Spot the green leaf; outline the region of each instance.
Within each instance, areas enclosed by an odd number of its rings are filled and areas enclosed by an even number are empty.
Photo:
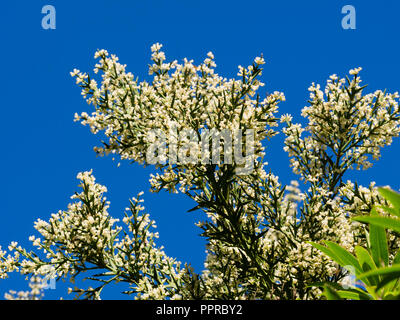
[[[400,215],[398,211],[393,208],[381,205],[377,205],[374,207],[380,208],[390,214],[395,216],[399,216],[400,218]]]
[[[400,278],[400,265],[397,265],[389,267],[384,267],[373,270],[371,270],[362,274],[357,278],[362,279],[364,279],[370,277],[380,276],[387,277],[393,277],[392,279],[396,278],[396,277]]]
[[[330,285],[326,284],[324,287],[324,291],[323,293],[327,299],[328,300],[342,300],[342,299],[338,294]]]
[[[355,290],[340,290],[336,292],[339,296],[339,297],[344,299],[359,300],[371,300],[371,296],[370,296],[366,293]]]
[[[333,253],[340,259],[341,263],[338,263],[343,267],[350,265],[353,266],[356,270],[357,272],[362,273],[362,270],[360,265],[356,258],[353,255],[337,244],[333,242],[329,241],[324,241],[324,242]]]
[[[393,264],[392,262],[393,265],[398,264],[400,264],[400,250],[398,250],[393,260]]]
[[[360,222],[372,224],[378,226],[389,229],[393,229],[392,230],[400,233],[400,220],[395,219],[386,217],[366,216],[362,216],[360,217],[356,217],[352,218],[352,220]]]
[[[336,263],[341,264],[342,261],[329,249],[326,247],[317,243],[311,241],[307,243],[309,243],[317,249],[325,254],[330,258],[336,262]]]
[[[400,265],[400,251],[399,249],[395,256],[392,263],[392,266],[396,265]],[[399,281],[395,281],[394,283],[393,281],[391,286],[388,286],[388,290],[394,290],[397,286],[398,288]],[[386,285],[386,282],[390,282],[390,281],[389,277],[385,277],[385,279],[379,283],[379,287],[382,287]]]
[[[370,271],[360,275],[359,277],[360,279],[370,277],[381,277],[382,279],[378,284],[376,288],[376,292],[377,291],[387,285],[392,283],[393,285],[388,287],[387,289],[389,290],[393,290],[396,285],[397,287],[397,282],[392,282],[400,279],[400,265],[394,265],[396,266],[388,267],[384,267]]]
[[[388,201],[392,204],[397,214],[395,215],[400,216],[400,194],[391,190],[387,188],[378,188],[379,193]]]
[[[394,274],[385,275],[381,281],[378,284],[376,288],[376,291],[386,286],[386,291],[393,291],[397,284],[398,283],[394,280],[398,280],[399,278],[397,274],[396,273],[392,273]],[[388,285],[390,286],[387,286]]]
[[[383,300],[398,300],[400,299],[400,295],[398,293],[397,295],[392,293],[390,293],[386,294],[383,298]]]
[[[385,228],[371,224],[369,233],[371,250],[372,256],[374,261],[377,266],[387,266],[389,262],[389,258],[387,242]],[[374,207],[371,211],[371,216],[378,216],[379,214]]]
[[[359,263],[361,267],[362,271],[360,274],[364,274],[369,271],[372,270],[376,270],[377,268],[372,257],[370,255],[368,251],[364,248],[360,246],[356,246],[355,249],[356,255]],[[363,281],[368,285],[376,285],[379,281],[379,277],[372,276],[367,278]],[[360,277],[358,274],[357,278],[360,279]]]

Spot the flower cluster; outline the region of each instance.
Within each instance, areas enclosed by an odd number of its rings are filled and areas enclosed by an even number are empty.
[[[7,293],[5,295],[5,299],[8,300],[38,300],[42,299],[44,295],[43,291],[44,287],[45,289],[46,283],[44,283],[42,278],[37,276],[33,276],[30,280],[29,286],[31,290],[29,291],[19,291],[11,290]]]
[[[126,228],[115,226],[117,220],[110,217],[107,211],[109,204],[103,194],[107,190],[103,185],[96,183],[91,171],[77,174],[83,192],[74,194],[71,198],[77,201],[68,205],[68,210],[59,212],[52,215],[48,222],[39,219],[35,223],[35,227],[42,237],[31,236],[30,240],[37,250],[29,252],[14,242],[9,247],[10,252],[7,256],[5,251],[0,252],[0,268],[3,279],[9,272],[18,271],[23,274],[31,274],[35,277],[42,276],[57,278],[70,278],[71,282],[81,273],[97,270],[102,272],[87,278],[103,283],[99,287],[83,289],[77,288],[72,288],[68,291],[87,298],[98,299],[104,286],[113,281],[125,282],[129,287],[128,293],[135,293],[136,299],[149,299],[178,298],[184,294],[184,284],[183,277],[188,271],[180,267],[180,263],[166,255],[162,247],[157,247],[155,243],[158,233],[151,230],[156,227],[154,221],[150,220],[148,214],[140,214],[145,209],[139,204],[143,201],[139,198],[132,198],[123,221]],[[24,293],[18,294],[12,292],[6,297],[23,298],[31,297],[32,293]]]
[[[288,125],[283,131],[287,136],[284,149],[288,152],[291,158],[291,165],[294,171],[307,181],[314,182],[323,180],[328,183],[337,184],[346,170],[354,167],[367,169],[372,166],[371,159],[377,160],[380,156],[380,150],[383,146],[391,144],[393,137],[397,137],[400,132],[400,113],[398,101],[399,93],[388,94],[380,90],[363,96],[363,91],[366,86],[361,86],[361,80],[359,74],[361,67],[350,71],[353,78],[339,79],[336,75],[332,75],[328,81],[323,92],[319,84],[314,84],[309,88],[310,94],[310,106],[305,107],[302,111],[302,115],[308,119],[308,124],[305,129],[299,124],[293,124],[288,116],[280,119]],[[304,137],[301,136],[305,131],[309,134]]]
[[[291,114],[283,114],[279,120],[287,125],[282,130],[286,136],[284,149],[289,153],[291,166],[304,185],[293,180],[287,187],[281,184],[277,176],[266,170],[264,142],[278,133],[278,120],[275,116],[279,102],[284,100],[283,94],[276,92],[261,99],[258,92],[264,84],[258,80],[265,60],[260,56],[247,68],[239,66],[238,79],[229,79],[219,76],[215,71],[216,64],[212,53],[198,66],[191,60],[167,62],[159,43],[152,47],[151,82],[138,82],[114,56],[103,50],[96,52],[95,74],[101,73],[101,85],[87,74],[75,69],[72,73],[82,90],[82,96],[96,109],[90,115],[84,112],[75,116],[95,134],[102,132],[107,138],[102,147],[94,148],[100,154],[118,154],[121,158],[148,165],[150,152],[158,158],[157,167],[162,171],[150,177],[153,192],[166,189],[177,193],[178,188],[197,203],[191,211],[202,210],[206,218],[197,224],[207,241],[207,256],[204,270],[199,274],[166,255],[164,248],[156,246],[157,232],[152,232],[156,225],[143,210],[140,198],[131,199],[121,227],[108,214],[109,205],[104,196],[106,188],[96,183],[91,171],[79,174],[82,192],[74,195],[68,210],[53,214],[48,222],[39,220],[34,224],[41,236],[29,238],[41,254],[27,251],[13,242],[9,248],[10,253],[0,250],[0,277],[4,278],[8,272],[17,270],[25,274],[71,277],[98,269],[103,271],[89,278],[102,282],[98,288],[70,288],[78,297],[99,298],[103,287],[112,282],[125,282],[130,288],[125,292],[141,299],[307,299],[320,297],[321,291],[310,284],[326,281],[341,283],[347,273],[310,244],[327,240],[337,243],[350,252],[357,246],[368,247],[366,226],[351,220],[353,216],[367,213],[377,204],[387,204],[378,193],[373,183],[367,188],[345,180],[347,170],[371,167],[371,161],[379,158],[381,149],[400,133],[399,93],[389,94],[380,90],[366,95],[359,76],[360,68],[349,71],[351,76],[341,79],[334,75],[329,78],[324,91],[315,83],[310,88],[310,104],[301,113],[308,121],[306,127],[293,123]],[[222,132],[254,132],[254,152],[250,155],[251,171],[243,170],[243,162],[226,160],[226,149],[217,147],[217,163],[203,161],[211,150],[211,143],[204,149],[204,133],[213,129]],[[389,232],[390,260],[400,244],[399,239]],[[174,161],[202,148],[202,155],[195,154],[195,162]],[[242,153],[250,148],[243,136]]]
[[[262,99],[255,93],[264,84],[257,79],[262,73],[261,65],[265,63],[262,58],[256,58],[253,64],[245,68],[239,67],[239,79],[226,79],[215,72],[214,55],[210,52],[202,63],[196,66],[192,60],[184,59],[183,65],[175,61],[167,63],[161,44],[154,44],[152,48],[152,63],[148,72],[154,77],[151,83],[135,81],[132,74],[125,71],[126,66],[119,63],[117,57],[104,50],[97,51],[95,57],[101,59],[95,68],[95,73],[102,71],[101,87],[88,74],[75,70],[71,73],[82,88],[82,95],[86,98],[88,103],[94,105],[96,111],[89,115],[85,112],[76,116],[76,120],[90,126],[93,133],[103,131],[108,140],[103,146],[95,149],[100,154],[117,153],[124,159],[129,159],[139,163],[147,163],[150,147],[158,144],[161,149],[166,144],[167,152],[174,160],[179,156],[177,151],[185,146],[188,153],[202,149],[202,153],[195,154],[196,161],[186,164],[178,160],[178,165],[174,166],[174,161],[167,162],[165,156],[159,158],[159,165],[165,168],[163,174],[152,177],[151,182],[155,189],[164,188],[175,191],[175,186],[180,183],[184,192],[189,188],[198,175],[202,175],[206,169],[206,164],[202,160],[209,150],[204,148],[199,138],[208,130],[228,131],[233,133],[241,129],[245,135],[246,130],[253,130],[255,144],[251,162],[257,161],[264,153],[261,141],[276,134],[273,129],[277,124],[274,114],[280,101],[284,100],[283,94],[276,92]],[[194,138],[188,141],[186,135],[187,129],[195,133]],[[219,164],[224,164],[223,149],[217,156]],[[166,137],[161,141],[157,141],[157,137]]]
[[[349,71],[353,79],[339,79],[335,74],[329,78],[324,93],[316,83],[310,87],[310,106],[303,109],[302,115],[308,119],[307,127],[292,123],[292,115],[285,114],[279,119],[287,125],[283,130],[286,136],[285,149],[290,155],[292,168],[309,187],[302,192],[297,182],[285,187],[280,184],[276,176],[266,173],[262,159],[265,154],[262,141],[275,135],[277,103],[285,98],[279,93],[270,94],[262,102],[256,93],[263,85],[257,78],[261,73],[262,58],[257,58],[249,68],[238,67],[240,80],[222,78],[215,73],[214,57],[211,53],[199,67],[186,59],[182,65],[176,62],[166,63],[160,44],[152,46],[152,64],[149,69],[154,78],[152,83],[142,82],[138,84],[113,55],[110,59],[107,52],[101,50],[95,55],[102,58],[94,71],[104,71],[100,90],[89,76],[76,71],[77,78],[89,103],[95,104],[95,112],[90,116],[84,113],[76,118],[84,124],[89,124],[93,132],[104,131],[109,140],[98,152],[105,153],[111,152],[140,163],[146,163],[146,147],[160,136],[167,137],[167,146],[173,145],[184,128],[194,129],[200,137],[204,129],[254,129],[257,133],[256,139],[255,170],[241,177],[235,170],[239,164],[219,164],[173,165],[166,163],[160,166],[164,171],[150,177],[153,190],[158,191],[164,188],[174,192],[178,182],[181,190],[197,202],[195,209],[203,209],[208,219],[198,224],[208,239],[206,269],[202,275],[202,296],[209,298],[306,298],[318,296],[320,290],[308,288],[307,284],[325,279],[341,280],[343,272],[307,242],[312,241],[329,240],[337,242],[349,250],[356,245],[366,245],[364,229],[358,224],[349,222],[352,216],[382,201],[373,188],[367,189],[342,181],[347,169],[371,166],[369,158],[379,159],[380,148],[391,143],[392,138],[399,135],[399,119],[398,94],[387,94],[381,91],[364,95],[359,76],[360,68]],[[192,150],[197,148],[196,142],[190,141]],[[154,129],[159,130],[156,134],[147,134]],[[169,134],[177,129],[178,134]]]

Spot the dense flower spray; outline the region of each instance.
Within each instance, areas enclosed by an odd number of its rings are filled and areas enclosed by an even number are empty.
[[[96,52],[95,74],[101,73],[100,84],[87,74],[75,69],[71,74],[82,89],[82,96],[95,108],[92,113],[76,114],[75,119],[88,126],[94,134],[102,132],[107,140],[94,150],[100,154],[110,154],[149,166],[149,152],[156,150],[160,172],[150,177],[153,192],[165,189],[186,194],[197,203],[196,208],[206,212],[206,219],[197,223],[207,240],[207,257],[204,270],[198,275],[189,267],[167,256],[162,248],[155,244],[158,234],[152,231],[156,224],[142,210],[141,199],[132,199],[122,224],[108,215],[109,204],[103,196],[107,188],[96,183],[91,171],[79,174],[82,192],[75,195],[67,210],[53,215],[48,222],[37,220],[35,227],[42,237],[30,237],[33,244],[42,255],[27,251],[14,243],[9,247],[10,253],[0,251],[0,277],[15,270],[37,276],[51,273],[58,277],[74,278],[91,270],[102,270],[93,278],[101,283],[99,287],[83,289],[75,288],[69,290],[87,298],[99,298],[102,289],[111,281],[126,282],[130,289],[125,291],[139,299],[306,299],[319,297],[321,292],[310,284],[327,280],[341,282],[346,272],[308,243],[332,240],[350,251],[356,245],[367,246],[364,225],[349,221],[352,216],[369,212],[373,205],[384,202],[372,184],[367,188],[345,180],[345,173],[351,169],[369,168],[379,157],[381,149],[400,133],[399,95],[381,91],[365,94],[359,74],[361,68],[351,70],[348,77],[341,79],[334,75],[328,79],[324,92],[318,84],[311,84],[309,105],[301,112],[308,122],[306,126],[293,123],[291,115],[277,116],[278,103],[285,100],[283,93],[274,92],[263,98],[258,94],[264,84],[257,79],[262,74],[263,57],[258,57],[246,68],[239,66],[236,80],[219,76],[215,71],[216,64],[212,52],[199,66],[190,60],[167,62],[159,43],[152,47],[151,82],[138,82],[114,56],[103,50]],[[264,163],[265,142],[277,134],[279,123],[284,123],[284,150],[289,153],[291,167],[303,184],[295,181],[284,187]],[[211,135],[203,139],[205,133],[213,129],[222,132],[242,132],[241,140],[242,156],[249,147],[245,135],[252,132],[254,150],[244,161],[226,160],[226,149],[217,146],[216,162],[208,161],[213,144]],[[398,248],[400,243],[390,234],[390,250]],[[188,154],[195,157],[195,162],[178,161]],[[189,129],[198,137],[192,140],[184,131]],[[252,171],[242,170],[250,160]],[[191,154],[194,149],[202,152]]]

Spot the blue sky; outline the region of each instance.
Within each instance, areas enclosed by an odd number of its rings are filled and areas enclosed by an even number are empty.
[[[91,111],[80,95],[80,91],[68,73],[74,68],[91,72],[95,63],[93,57],[95,50],[103,48],[119,56],[121,62],[128,64],[128,70],[141,79],[146,79],[151,45],[156,42],[163,43],[166,54],[171,60],[187,57],[200,62],[210,50],[214,53],[220,75],[235,76],[237,65],[247,65],[262,52],[266,61],[263,77],[267,91],[284,91],[287,101],[281,104],[280,114],[291,113],[296,121],[301,121],[300,111],[306,104],[310,82],[324,83],[330,74],[345,75],[349,69],[360,66],[364,68],[360,76],[370,85],[366,90],[386,89],[390,92],[398,91],[400,70],[398,34],[400,30],[400,1],[288,1],[214,1],[153,0],[145,1],[68,1],[32,0],[18,1],[4,0],[0,12],[1,47],[0,58],[2,62],[0,83],[2,123],[0,130],[2,141],[0,164],[3,169],[0,191],[0,245],[6,247],[12,239],[26,246],[29,235],[34,234],[33,223],[37,218],[48,219],[50,214],[66,208],[70,196],[77,188],[76,174],[80,171],[93,169],[98,181],[108,187],[108,198],[111,202],[110,214],[121,217],[130,197],[144,189],[145,206],[159,227],[160,243],[165,246],[168,254],[193,265],[198,272],[202,269],[204,257],[204,244],[194,223],[202,217],[200,213],[186,213],[194,204],[182,195],[154,194],[149,193],[148,175],[154,170],[123,162],[119,168],[109,157],[97,158],[92,148],[100,142],[87,128],[73,122],[74,112]],[[384,149],[382,159],[368,171],[354,172],[348,177],[366,185],[373,180],[379,185],[391,185],[395,190],[400,188],[397,164],[400,153],[400,139],[396,139],[391,146]],[[268,143],[267,158],[271,169],[285,184],[295,178],[289,168],[289,161],[282,148],[283,135],[281,134]],[[341,8],[348,3],[356,8],[357,30],[344,30],[341,26]],[[56,30],[45,30],[41,28],[42,7],[49,4],[56,8]],[[8,289],[22,290],[27,287],[21,277],[14,276],[0,282],[0,299]],[[46,298],[56,298],[64,293],[66,285],[57,284],[57,290],[46,290]],[[121,298],[117,287],[105,291],[104,298]]]

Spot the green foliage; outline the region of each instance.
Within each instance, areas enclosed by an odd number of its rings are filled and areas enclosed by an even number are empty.
[[[400,194],[388,189],[383,188],[379,188],[379,192],[387,201],[388,205],[374,207],[371,211],[370,216],[366,216],[354,217],[353,220],[364,223],[369,224],[369,247],[366,249],[360,246],[354,247],[355,256],[338,245],[329,241],[324,241],[326,247],[317,243],[310,243],[316,248],[324,253],[337,263],[343,268],[354,272],[355,279],[363,283],[363,288],[355,286],[344,288],[336,283],[331,283],[327,282],[319,285],[323,287],[325,297],[330,300],[344,299],[361,300],[400,300],[400,249],[391,260],[389,253],[386,229],[390,229],[400,233],[400,198]],[[384,214],[388,214],[392,216],[384,216],[378,212],[379,208]]]

